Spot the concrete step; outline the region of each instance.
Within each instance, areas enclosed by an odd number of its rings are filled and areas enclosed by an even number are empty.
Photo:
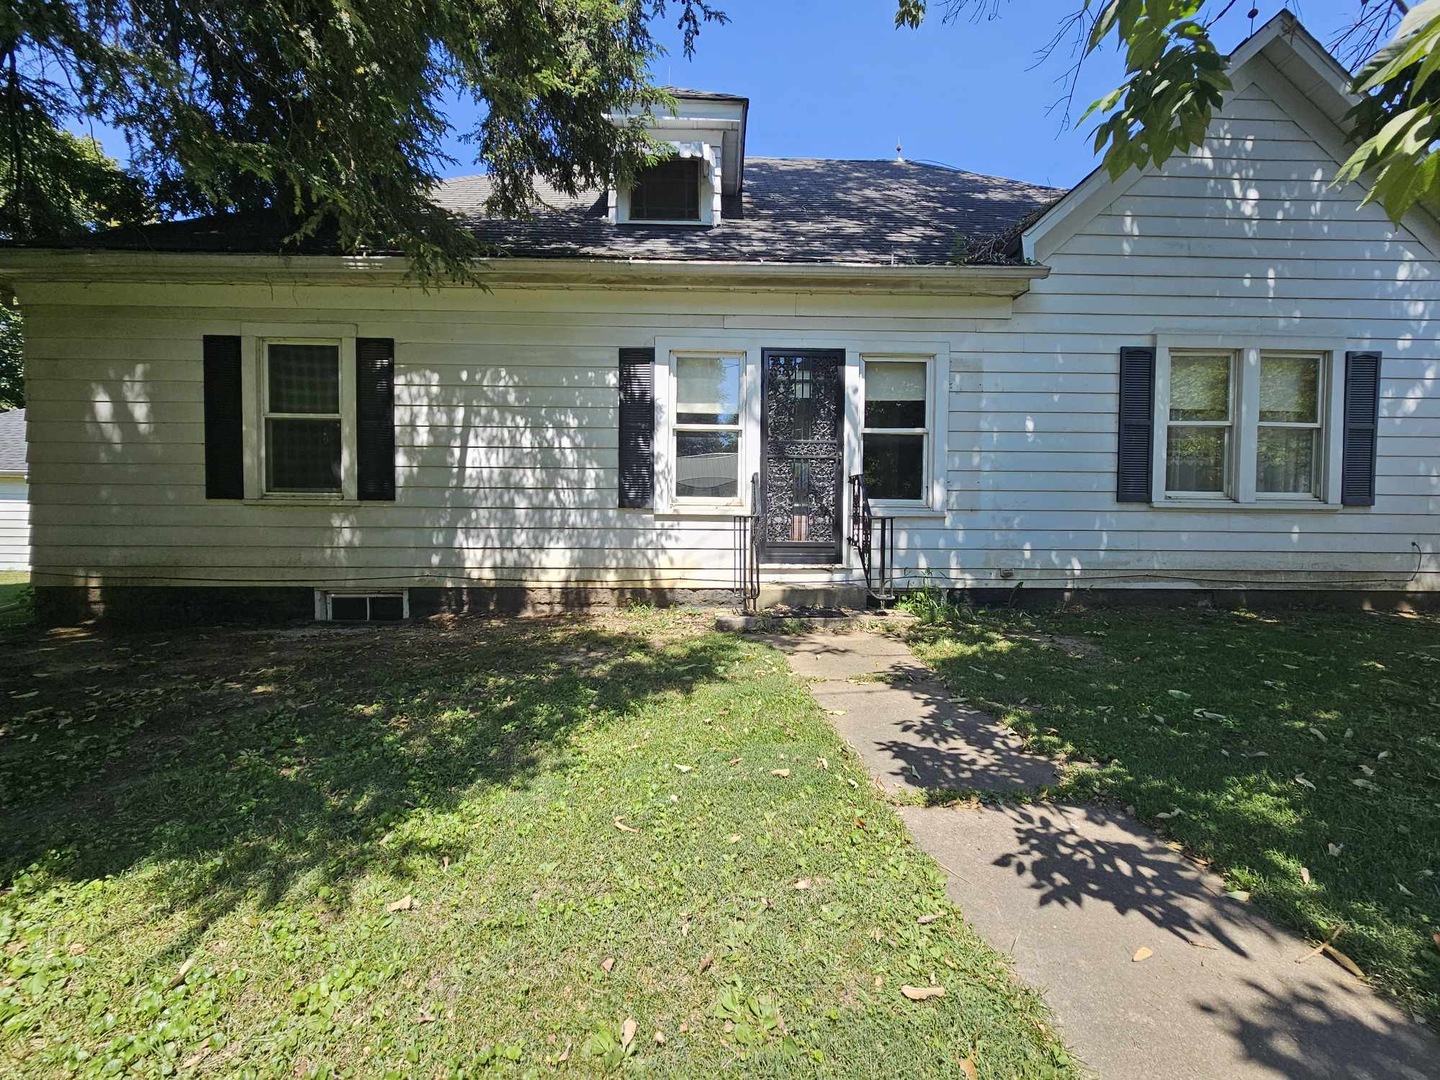
[[[766,583],[761,585],[758,606],[762,611],[773,608],[802,609],[854,609],[863,610],[867,606],[868,592],[864,583],[832,583],[812,584]]]

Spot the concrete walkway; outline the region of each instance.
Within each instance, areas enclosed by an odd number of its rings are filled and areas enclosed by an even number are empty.
[[[1440,1078],[1440,1038],[1324,957],[1295,962],[1312,950],[1309,943],[1270,924],[1249,904],[1227,897],[1220,878],[1198,868],[1125,814],[1087,807],[1043,804],[956,808],[898,807],[915,840],[947,870],[949,893],[978,932],[1013,961],[1019,976],[1045,993],[1068,1044],[1103,1080],[1207,1078],[1368,1078],[1390,1080]],[[908,789],[1031,790],[1056,779],[1052,763],[1023,752],[1010,734],[985,714],[959,704],[900,641],[879,634],[855,632],[773,638],[881,785],[894,795]],[[1149,958],[1132,959],[1144,947]]]

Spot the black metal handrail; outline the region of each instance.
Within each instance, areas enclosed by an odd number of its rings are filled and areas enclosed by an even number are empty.
[[[897,598],[893,586],[894,562],[894,541],[893,518],[874,515],[862,473],[850,477],[851,513],[850,544],[856,548],[860,559],[870,597],[883,605]]]
[[[752,614],[758,614],[758,602],[760,594],[760,543],[762,511],[759,478],[758,473],[752,475],[750,483],[750,514],[739,519],[740,591],[743,611]]]

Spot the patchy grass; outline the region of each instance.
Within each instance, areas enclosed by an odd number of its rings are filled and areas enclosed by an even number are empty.
[[[633,1069],[686,1078],[728,1069],[749,1075],[952,1076],[967,1055],[985,1076],[1068,1077],[1077,1071],[1047,1027],[1043,1008],[945,902],[941,871],[917,850],[778,653],[677,616],[640,611],[598,622],[464,622],[399,629],[184,633],[113,638],[59,632],[8,648],[0,675],[0,872],[0,1074],[33,1076],[135,1074],[434,1076],[596,1074]],[[937,981],[945,997],[912,1003],[899,988]]]
[[[33,591],[30,586],[30,574],[24,571],[0,571],[0,633],[16,630],[30,624],[33,612]]]
[[[1140,815],[1205,858],[1278,919],[1319,939],[1344,926],[1341,946],[1379,983],[1436,1020],[1440,1011],[1440,847],[1440,622],[1430,617],[1343,613],[1273,615],[1187,610],[1033,615],[1006,612],[959,614],[916,635],[917,650],[961,695],[990,705],[1037,750],[1074,759],[1055,795],[1062,798],[1106,797],[1134,806]]]

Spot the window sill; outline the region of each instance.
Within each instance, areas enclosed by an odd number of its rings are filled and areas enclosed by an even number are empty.
[[[915,519],[944,519],[949,511],[911,503],[887,503],[871,499],[871,510],[875,517]]]
[[[743,504],[735,503],[728,504],[694,505],[672,505],[666,509],[653,511],[656,519],[677,518],[729,518],[750,517],[750,512]]]
[[[333,507],[338,506],[351,507],[360,505],[360,500],[339,495],[330,496],[320,495],[288,495],[274,494],[253,498],[247,498],[241,501],[247,506],[292,506],[313,507],[318,506]]]
[[[1153,501],[1150,505],[1155,509],[1231,511],[1254,512],[1334,512],[1343,509],[1341,504],[1323,502],[1319,500],[1260,500],[1244,503],[1228,499],[1167,499]]]

